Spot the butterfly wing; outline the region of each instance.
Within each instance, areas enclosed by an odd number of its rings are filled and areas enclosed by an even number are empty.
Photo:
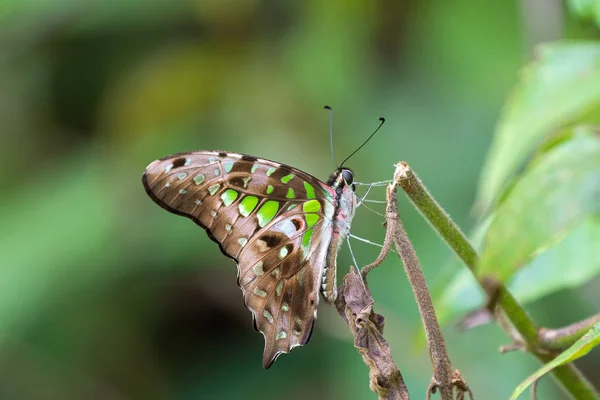
[[[222,252],[238,263],[238,283],[243,292],[246,306],[252,311],[255,328],[266,338],[262,365],[267,369],[279,354],[288,352],[294,347],[305,344],[309,339],[316,316],[321,280],[327,252],[332,233],[332,219],[335,211],[332,189],[314,177],[291,167],[271,161],[233,153],[215,152],[193,152],[173,155],[153,162],[147,168],[142,179],[146,191],[157,204],[171,212],[190,218],[205,229],[211,239],[218,243]]]

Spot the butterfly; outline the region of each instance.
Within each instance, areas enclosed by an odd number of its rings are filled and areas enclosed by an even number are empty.
[[[242,154],[217,151],[198,151],[171,155],[153,162],[145,170],[142,181],[147,194],[161,207],[175,214],[187,217],[205,229],[211,239],[217,243],[224,254],[236,261],[238,268],[238,284],[242,290],[246,307],[252,312],[255,329],[263,334],[265,341],[262,363],[264,368],[269,368],[278,356],[308,342],[315,322],[320,292],[327,303],[333,303],[337,296],[336,279],[336,257],[343,241],[348,235],[357,204],[353,171],[339,166],[326,183],[300,170],[281,163]]]

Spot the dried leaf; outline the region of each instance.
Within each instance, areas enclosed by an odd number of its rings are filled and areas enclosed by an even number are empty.
[[[345,277],[336,304],[338,311],[347,323],[354,338],[354,345],[361,354],[365,363],[370,369],[370,388],[382,399],[409,399],[408,392],[400,372],[393,362],[389,346],[383,336],[384,319],[382,315],[373,312],[373,299],[355,269],[351,268],[350,272]]]

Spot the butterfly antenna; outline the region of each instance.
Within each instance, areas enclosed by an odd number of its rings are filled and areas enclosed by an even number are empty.
[[[330,145],[332,160],[333,163],[338,169],[339,167],[335,161],[334,153],[333,140],[333,111],[331,107],[325,104],[324,109],[325,109],[329,111],[329,120],[330,128],[329,126],[330,140]]]
[[[364,147],[371,138],[375,135],[385,122],[385,118],[381,117],[379,119],[380,123],[378,127],[375,130],[365,141],[365,142],[346,158],[342,163],[340,167],[344,165],[345,162],[349,159],[363,147]]]

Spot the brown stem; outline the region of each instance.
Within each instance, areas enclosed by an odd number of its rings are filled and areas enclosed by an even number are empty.
[[[454,400],[453,392],[455,387],[459,390],[459,396],[466,392],[470,392],[468,386],[458,371],[454,371],[446,347],[425,280],[415,251],[408,237],[398,214],[397,194],[396,190],[398,184],[397,179],[387,188],[386,235],[382,249],[376,260],[363,268],[361,272],[364,278],[370,270],[381,264],[391,249],[391,242],[395,245],[398,254],[403,262],[404,268],[412,288],[424,326],[434,370],[434,376],[427,392],[428,397],[439,389],[441,400]]]
[[[453,400],[453,385],[452,381],[453,369],[439,325],[427,286],[415,251],[405,231],[397,212],[397,204],[396,181],[387,188],[388,217],[387,224],[387,231],[392,238],[399,255],[403,262],[406,274],[411,284],[423,323],[434,369],[435,386],[439,389],[441,400]]]
[[[388,234],[389,230],[389,227],[387,222],[389,218],[393,218],[395,214],[391,213],[393,214],[386,215],[386,221],[384,224],[386,227],[386,234],[382,248],[378,256],[375,261],[365,266],[361,269],[361,273],[363,280],[366,280],[366,277],[369,272],[376,267],[382,264],[388,254],[391,250],[391,245],[393,242],[392,235]],[[387,209],[389,210],[389,206]]]

